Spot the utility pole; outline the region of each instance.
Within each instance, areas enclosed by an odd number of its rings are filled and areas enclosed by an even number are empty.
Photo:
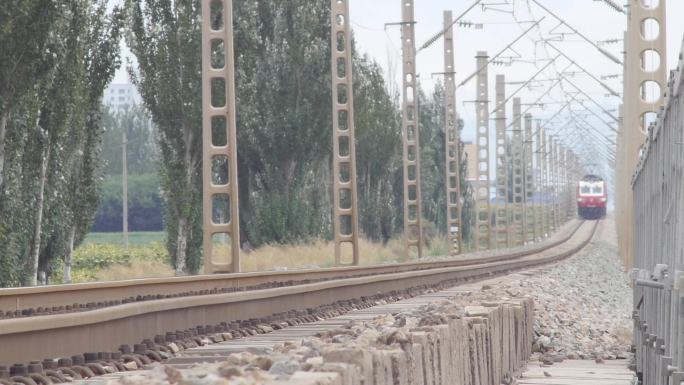
[[[549,180],[548,178],[549,185],[550,197],[551,197],[548,211],[549,215],[549,227],[551,232],[555,232],[557,229],[555,221],[555,203],[556,197],[555,174],[554,140],[550,135],[548,138],[549,164]]]
[[[541,144],[541,124],[538,120],[534,136],[535,145],[533,153],[534,158],[535,178],[535,183],[537,187],[537,196],[534,203],[535,205],[535,238],[540,241],[544,237],[543,214],[543,196],[544,192],[543,185],[543,165],[542,167],[543,160]]]
[[[513,118],[512,143],[513,190],[513,226],[515,233],[515,245],[520,245],[524,244],[524,226],[523,219],[524,215],[523,208],[524,203],[523,186],[523,168],[522,149],[523,143],[521,123],[521,99],[517,97],[513,99]]]
[[[129,250],[128,222],[128,180],[127,159],[127,132],[126,134],[127,127],[124,126],[122,136],[122,196],[122,200],[123,212],[122,216],[123,222],[123,235],[124,249]]]
[[[623,104],[621,108],[622,122],[618,139],[618,150],[616,166],[616,185],[618,193],[616,220],[620,252],[626,269],[634,268],[634,252],[633,248],[635,220],[633,210],[634,201],[631,183],[631,179],[639,159],[639,150],[647,136],[649,120],[663,105],[667,79],[666,20],[666,1],[655,2],[647,8],[642,0],[628,0],[628,28],[624,36],[625,42],[624,79]],[[660,94],[648,95],[648,84],[652,84]],[[649,23],[659,28],[652,31],[648,29]],[[659,64],[655,59],[659,58]]]
[[[357,198],[355,148],[355,134],[351,42],[351,37],[349,25],[349,7],[348,0],[331,0],[331,64],[333,119],[333,165],[335,261],[336,265],[359,265]]]
[[[559,226],[566,222],[565,208],[566,194],[567,190],[567,186],[566,182],[564,178],[565,168],[565,147],[559,143],[558,156],[558,160],[559,166],[558,170],[559,192],[558,208]]]
[[[203,197],[203,256],[205,273],[232,273],[240,271],[240,243],[237,162],[235,92],[234,71],[233,10],[233,0],[202,0],[202,21],[201,25],[202,57],[202,148],[203,162],[202,169]],[[221,54],[223,67],[218,67],[211,57],[217,53],[212,48],[221,43],[224,48]],[[213,131],[223,130],[223,134],[214,138]],[[226,100],[224,105],[215,105],[214,100]],[[221,3],[222,7],[212,7],[216,2]],[[219,20],[218,25],[213,25],[212,20]],[[218,138],[227,138],[223,142]]]
[[[402,120],[403,142],[403,197],[405,242],[406,252],[410,257],[412,249],[417,254],[418,258],[422,258],[422,235],[420,174],[419,117],[417,99],[419,93],[417,89],[415,57],[416,52],[415,41],[414,0],[401,0],[402,18],[401,28],[403,72],[403,97]]]
[[[560,229],[561,225],[560,216],[560,210],[562,195],[562,186],[560,180],[560,170],[561,166],[560,149],[560,140],[556,138],[555,142],[555,175],[556,193],[556,197],[554,209],[555,221],[557,229]]]
[[[508,202],[510,191],[508,181],[508,173],[509,155],[507,147],[506,120],[506,110],[505,75],[496,75],[496,142],[496,199],[495,224],[496,248],[508,248],[511,246],[510,239],[509,216],[508,211]]]
[[[548,151],[548,137],[543,126],[539,129],[540,133],[541,139],[540,153],[542,161],[541,167],[542,179],[543,202],[542,203],[543,220],[542,224],[544,236],[547,237],[551,234],[549,215],[549,205],[551,193],[550,194],[549,179],[549,168],[550,154]]]
[[[559,168],[558,145],[558,139],[553,139],[551,148],[552,154],[552,181],[554,192],[554,198],[552,210],[553,216],[554,230],[558,231],[560,227],[559,220],[559,207],[558,203],[559,199],[559,185],[558,180]]]
[[[489,121],[488,78],[488,70],[487,66],[488,58],[486,51],[478,51],[476,58],[478,71],[477,76],[476,116],[477,128],[477,166],[478,177],[476,183],[475,201],[476,205],[476,216],[475,220],[476,232],[476,251],[485,250],[491,248],[491,225],[489,159]]]
[[[562,167],[563,175],[563,179],[565,187],[564,217],[564,221],[569,220],[571,216],[572,200],[572,186],[570,172],[571,174],[571,169],[570,150],[566,148],[563,153],[563,163],[564,167]]]
[[[453,41],[452,15],[451,11],[443,11],[445,29],[444,38],[444,56],[445,90],[444,104],[445,112],[445,144],[446,154],[445,165],[446,177],[445,181],[446,191],[447,227],[447,236],[450,246],[450,256],[462,253],[461,195],[460,188],[460,134],[456,117],[455,80]]]
[[[525,140],[523,144],[524,184],[524,243],[533,242],[536,240],[535,227],[535,211],[533,199],[534,199],[534,180],[532,134],[532,115],[527,113],[524,117],[524,136]]]

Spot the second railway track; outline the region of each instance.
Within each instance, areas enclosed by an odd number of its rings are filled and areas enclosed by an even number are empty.
[[[282,324],[293,318],[303,320],[315,313],[329,311],[346,305],[367,306],[368,300],[399,295],[413,295],[426,289],[446,286],[507,273],[561,260],[581,250],[592,238],[599,222],[576,222],[565,227],[565,232],[546,242],[519,250],[484,254],[468,259],[450,260],[375,266],[185,277],[18,289],[6,290],[0,298],[0,311],[6,318],[0,320],[0,365],[5,365],[81,354],[85,352],[114,352],[122,345],[135,345],[146,339],[179,339],[202,332],[235,330],[276,323]]]

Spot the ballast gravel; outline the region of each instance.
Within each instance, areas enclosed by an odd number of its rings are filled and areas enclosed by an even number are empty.
[[[443,324],[451,318],[466,316],[468,306],[529,298],[534,300],[535,313],[532,361],[541,361],[543,366],[569,359],[589,359],[604,360],[629,358],[632,333],[631,311],[632,297],[627,274],[623,271],[617,252],[613,225],[607,221],[600,226],[593,243],[577,255],[554,266],[516,275],[505,279],[493,280],[476,285],[477,289],[463,292],[446,301],[442,300],[399,313],[379,316],[371,321],[354,321],[336,330],[263,349],[232,354],[226,361],[218,364],[206,364],[180,371],[169,366],[157,366],[143,374],[126,375],[109,381],[109,385],[169,384],[196,385],[236,384],[249,385],[289,379],[296,373],[309,372],[335,371],[323,358],[332,346],[344,346],[362,350],[402,345],[409,342],[408,331],[417,327]],[[348,357],[348,362],[353,362],[354,357]]]
[[[632,295],[628,275],[623,269],[617,250],[613,221],[609,219],[600,226],[592,243],[577,255],[551,268],[541,270],[536,274],[496,289],[512,296],[524,295],[533,298],[535,305],[535,339],[533,360],[538,359],[548,364],[566,359],[593,359],[598,361],[629,358],[632,341]]]

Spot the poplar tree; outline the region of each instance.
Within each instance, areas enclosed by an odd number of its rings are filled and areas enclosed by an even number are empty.
[[[87,0],[53,1],[28,0],[14,1],[0,10],[0,69],[2,73],[0,92],[3,138],[0,142],[0,180],[0,255],[0,286],[37,283],[40,270],[47,279],[51,270],[87,230],[97,204],[100,160],[97,154],[101,145],[97,139],[99,123],[96,117],[103,89],[110,80],[117,65],[119,37],[108,32],[114,23],[106,11],[108,2]],[[68,234],[79,220],[82,224],[70,243]]]
[[[202,189],[201,169],[202,165],[201,72],[201,33],[200,2],[196,0],[127,0],[126,5],[127,44],[137,59],[137,68],[130,67],[129,72],[158,130],[161,166],[160,173],[164,199],[167,248],[174,262],[177,275],[197,272],[200,266],[202,237],[202,213],[201,209]]]

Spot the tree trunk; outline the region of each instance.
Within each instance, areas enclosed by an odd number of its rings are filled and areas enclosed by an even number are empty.
[[[63,279],[64,283],[72,283],[72,264],[74,249],[76,226],[72,225],[69,236],[68,247],[67,255],[65,257],[64,266],[64,270]]]
[[[192,230],[190,225],[191,221],[186,216],[182,209],[177,209],[176,212],[178,218],[178,222],[176,246],[176,275],[185,275],[188,273],[187,262],[188,255],[187,250],[187,246],[190,233]],[[195,166],[195,160],[193,157],[192,148],[194,140],[194,135],[191,129],[184,127],[185,135],[184,133],[185,150],[184,155],[185,177],[185,188],[188,192],[192,191],[193,181],[192,177]],[[179,201],[176,205],[182,205]]]
[[[250,171],[242,156],[241,158],[238,153],[238,177],[240,178],[238,181],[239,213],[250,213],[250,199],[249,201],[251,184],[250,175]],[[249,249],[250,247],[250,237],[246,230],[246,225],[244,225],[244,219],[240,218],[240,224],[239,228],[240,238],[240,246]]]
[[[176,247],[176,275],[187,275],[187,244],[189,232],[189,227],[187,218],[183,217],[178,217],[178,227]]]
[[[9,111],[5,108],[3,108],[0,117],[0,191],[2,191],[2,187],[4,182],[4,175],[5,153],[5,141],[7,129],[7,125],[9,120]]]
[[[47,177],[47,171],[49,163],[50,153],[50,140],[48,140],[45,146],[41,163],[40,177],[35,208],[35,219],[33,241],[30,258],[30,268],[29,285],[34,287],[37,283],[39,259],[41,242],[42,224],[45,186]]]

